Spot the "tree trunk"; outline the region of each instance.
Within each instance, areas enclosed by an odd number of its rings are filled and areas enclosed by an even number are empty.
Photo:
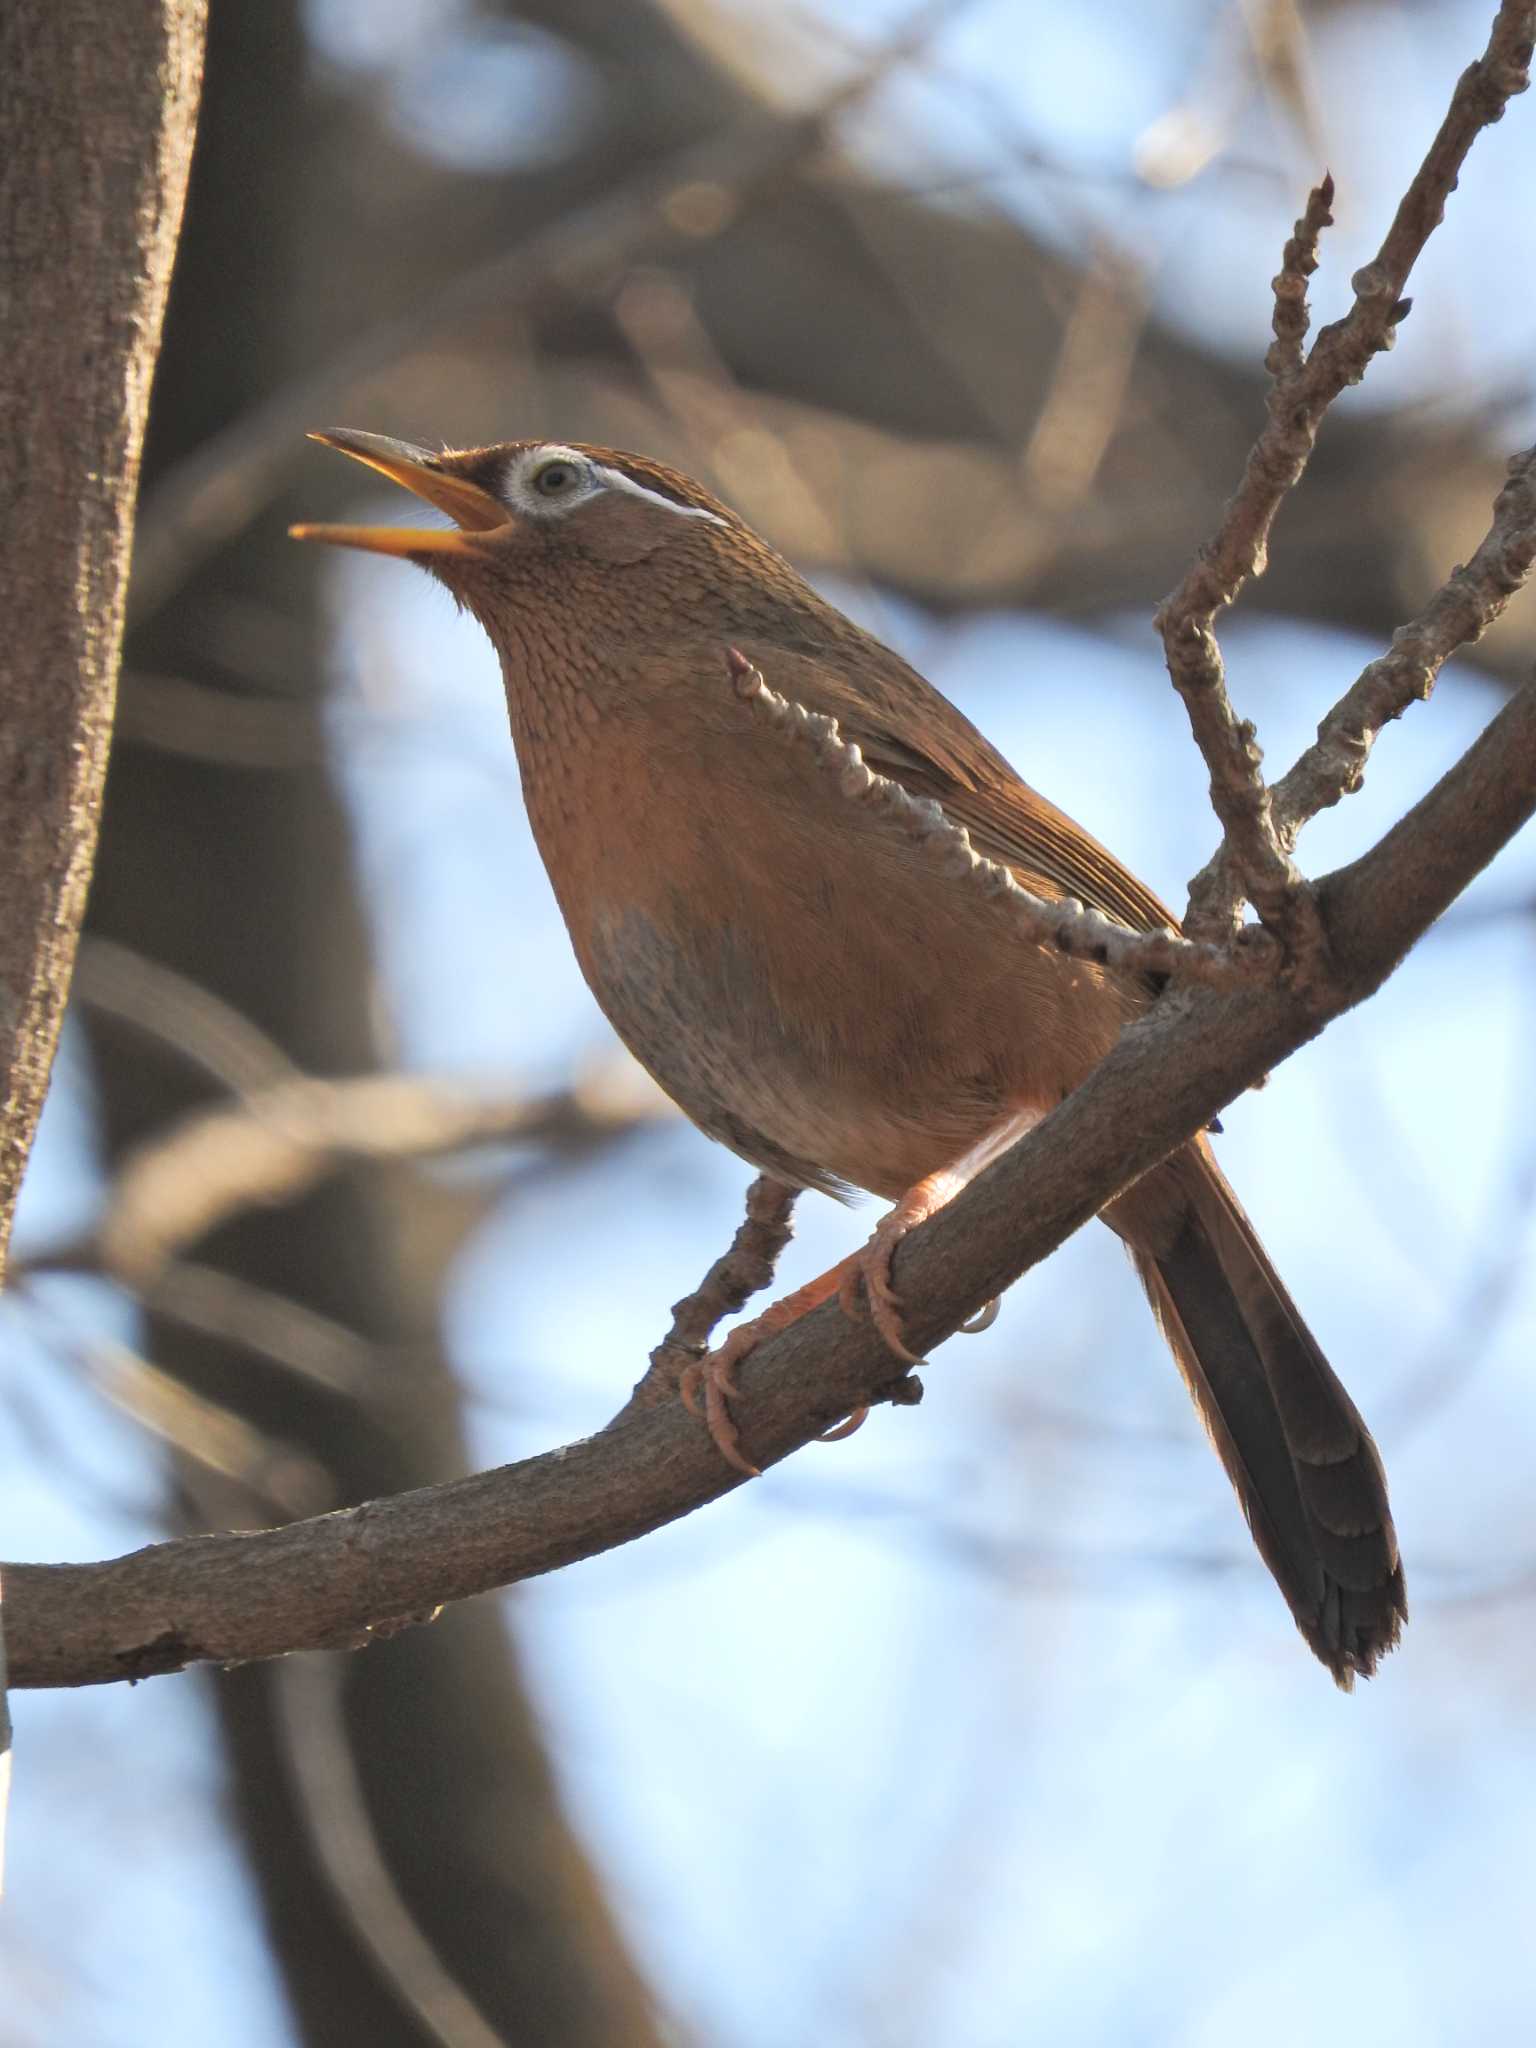
[[[0,254],[0,466],[8,485],[0,500],[0,606],[5,649],[0,726],[0,1158],[0,1277],[16,1197],[44,1096],[72,966],[95,842],[120,649],[136,487],[146,407],[182,209],[197,106],[203,39],[202,0],[12,0],[0,20]]]

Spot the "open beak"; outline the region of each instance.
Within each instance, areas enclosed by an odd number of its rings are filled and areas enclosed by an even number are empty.
[[[378,527],[325,523],[300,523],[289,528],[291,538],[357,548],[404,558],[474,552],[470,536],[507,525],[511,517],[507,507],[481,487],[440,467],[441,459],[432,452],[389,437],[349,429],[310,432],[309,438],[335,449],[371,467],[448,514],[457,523],[450,529]]]

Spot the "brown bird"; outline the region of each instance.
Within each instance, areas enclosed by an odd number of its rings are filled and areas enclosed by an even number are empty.
[[[403,557],[432,572],[481,622],[499,652],[529,817],[585,978],[624,1043],[699,1127],[784,1184],[833,1191],[861,1187],[898,1204],[863,1252],[731,1338],[700,1373],[712,1432],[725,1455],[748,1471],[728,1408],[732,1364],[755,1339],[839,1288],[846,1307],[865,1296],[888,1341],[903,1349],[889,1259],[898,1237],[1080,1083],[1156,993],[1155,984],[1023,942],[999,924],[996,912],[764,732],[731,687],[726,651],[739,650],[782,694],[834,719],[872,767],[942,810],[1034,894],[1078,898],[1134,930],[1175,925],[1161,902],[1094,839],[1025,783],[957,709],[900,658],[823,600],[728,508],[690,479],[646,458],[593,446],[524,441],[441,455],[375,435],[342,430],[313,437],[389,476],[456,521],[443,531],[307,524],[294,535]],[[1396,1644],[1407,1605],[1382,1464],[1360,1416],[1297,1312],[1202,1135],[1103,1212],[1125,1243],[1256,1540],[1307,1642],[1344,1687]]]

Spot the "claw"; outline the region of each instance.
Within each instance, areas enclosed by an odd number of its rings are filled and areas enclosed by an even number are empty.
[[[924,1363],[906,1344],[901,1300],[891,1281],[893,1253],[907,1233],[934,1214],[1038,1120],[1039,1108],[1017,1107],[998,1121],[968,1151],[914,1183],[877,1226],[869,1242],[843,1269],[839,1293],[841,1307],[851,1316],[857,1316],[859,1304],[858,1280],[862,1279],[870,1317],[889,1348],[901,1360],[914,1366]],[[987,1329],[996,1318],[999,1306],[994,1300],[964,1327],[970,1332]]]
[[[744,1454],[729,1404],[741,1394],[734,1377],[735,1367],[764,1339],[787,1327],[836,1292],[845,1313],[856,1318],[860,1312],[859,1282],[863,1281],[871,1317],[888,1347],[907,1364],[924,1363],[904,1343],[900,1302],[890,1282],[890,1262],[896,1245],[921,1216],[915,1204],[903,1206],[885,1217],[864,1249],[732,1331],[720,1347],[685,1367],[678,1380],[678,1392],[689,1413],[703,1420],[719,1452],[733,1468],[748,1476],[762,1476]],[[869,1411],[863,1407],[817,1439],[825,1443],[843,1440],[861,1426]]]
[[[913,1224],[896,1209],[881,1220],[867,1245],[848,1262],[839,1285],[839,1301],[844,1313],[855,1319],[859,1312],[859,1285],[861,1280],[870,1317],[890,1351],[905,1363],[917,1366],[926,1362],[908,1347],[905,1338],[901,1299],[891,1282],[891,1262],[896,1248]]]
[[[746,1476],[761,1477],[760,1470],[747,1459],[741,1449],[739,1433],[730,1412],[729,1401],[740,1393],[733,1375],[735,1366],[755,1348],[763,1334],[757,1322],[749,1322],[732,1331],[723,1345],[684,1369],[679,1381],[679,1393],[686,1409],[706,1423],[711,1439],[727,1462]],[[702,1390],[703,1406],[698,1405]]]
[[[870,1412],[868,1407],[860,1407],[842,1422],[819,1436],[815,1441],[826,1444],[835,1443],[846,1439],[856,1432],[864,1423]]]
[[[979,1334],[991,1328],[997,1320],[1000,1313],[1000,1297],[993,1297],[969,1320],[959,1326],[961,1334]]]

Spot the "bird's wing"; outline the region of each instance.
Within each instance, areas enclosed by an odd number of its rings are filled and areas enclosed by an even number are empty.
[[[955,706],[890,651],[865,641],[855,686],[837,669],[796,649],[774,649],[764,675],[772,688],[838,720],[842,735],[858,744],[870,766],[916,795],[936,798],[953,822],[966,828],[977,851],[1008,866],[1032,893],[1075,898],[1133,929],[1178,928],[1176,919],[1152,892],[1078,824],[1021,779],[1006,760]]]

